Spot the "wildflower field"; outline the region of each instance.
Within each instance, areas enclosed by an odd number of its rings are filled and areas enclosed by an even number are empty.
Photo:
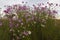
[[[0,19],[0,40],[60,40],[60,20],[57,20],[55,17],[55,16],[57,13],[57,11],[55,10],[51,10],[50,7],[54,5],[52,4],[54,3],[50,3],[48,2],[46,3],[50,6],[49,7],[45,6],[44,7],[40,6],[45,4],[41,3],[36,6],[37,5],[33,5],[33,8],[30,7],[26,5],[22,5],[18,4],[10,6],[6,6],[8,7],[4,10],[5,16],[4,14],[3,18]],[[55,5],[58,6],[58,4]],[[23,1],[23,3],[24,3],[24,2]]]

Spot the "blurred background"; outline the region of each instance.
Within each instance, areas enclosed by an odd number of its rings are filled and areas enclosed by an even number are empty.
[[[60,0],[0,0],[0,40],[60,40]]]

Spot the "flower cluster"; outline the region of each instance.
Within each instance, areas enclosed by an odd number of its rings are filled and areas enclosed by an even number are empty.
[[[47,19],[49,18],[53,19],[54,17],[52,16],[56,16],[54,15],[58,12],[54,10],[51,10],[46,6],[42,3],[38,4],[38,6],[33,5],[33,9],[29,9],[31,8],[25,5],[23,5],[23,6],[19,4],[18,6],[17,4],[12,6],[8,6],[6,10],[3,11],[7,14],[4,16],[6,16],[9,22],[8,22],[10,30],[10,32],[14,32],[11,34],[13,34],[13,38],[19,40],[22,38],[24,38],[24,37],[29,35],[33,32],[29,31],[32,30],[29,28],[34,27],[41,27],[39,28],[44,27],[45,27]],[[52,3],[47,2],[47,4],[51,5],[50,6],[54,4]],[[0,23],[1,26],[3,24],[1,23]],[[44,5],[44,7],[42,6],[40,5]],[[57,3],[56,6],[58,5]],[[23,1],[22,3],[24,3]],[[15,14],[14,15],[14,13],[15,13]]]

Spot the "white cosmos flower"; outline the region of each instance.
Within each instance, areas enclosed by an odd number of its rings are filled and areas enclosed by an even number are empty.
[[[18,18],[19,17],[15,16],[14,15],[13,20],[17,20]]]
[[[28,34],[31,34],[31,31],[28,31]]]
[[[45,25],[41,24],[42,27],[45,27]]]
[[[23,23],[20,24],[23,25]]]

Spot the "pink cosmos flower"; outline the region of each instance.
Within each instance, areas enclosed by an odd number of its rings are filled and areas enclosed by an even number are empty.
[[[14,25],[17,27],[20,25],[18,24]]]
[[[57,11],[53,10],[53,13],[57,13]]]
[[[8,11],[6,10],[3,11],[6,13],[8,13]]]
[[[29,35],[27,31],[24,31],[23,34],[27,36]]]

